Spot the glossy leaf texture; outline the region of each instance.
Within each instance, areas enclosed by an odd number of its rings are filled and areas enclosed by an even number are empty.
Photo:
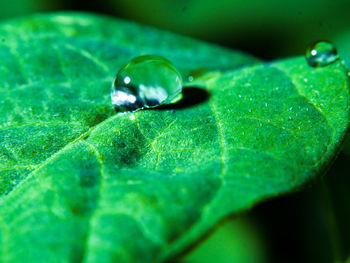
[[[4,139],[1,148],[1,163],[4,167],[16,165],[16,170],[9,173],[2,171],[2,178],[8,178],[0,183],[0,195],[7,192],[30,172],[35,166],[40,164],[60,149],[100,122],[115,114],[110,102],[110,90],[117,71],[132,58],[144,54],[154,54],[165,57],[173,62],[185,76],[193,71],[200,72],[212,70],[232,68],[256,62],[257,59],[239,52],[234,52],[198,41],[142,26],[105,17],[82,14],[57,14],[34,16],[5,23],[0,26],[0,53],[2,60],[0,67],[0,77],[3,81],[1,85],[0,123],[5,130],[1,130]]]
[[[339,61],[323,68],[310,68],[303,57],[237,68],[245,64],[257,62],[254,58],[160,31],[108,18],[79,14],[58,14],[31,17],[2,24],[0,31],[4,39],[0,46],[2,61],[0,75],[3,82],[0,87],[0,116],[1,120],[0,171],[2,198],[0,202],[0,262],[163,262],[172,258],[195,242],[221,219],[228,215],[242,212],[262,200],[297,189],[324,171],[338,152],[349,123],[349,90],[347,72]],[[117,114],[111,108],[109,94],[111,84],[118,68],[133,56],[150,53],[167,57],[184,72],[205,68],[210,71],[185,86],[183,101],[159,109]]]

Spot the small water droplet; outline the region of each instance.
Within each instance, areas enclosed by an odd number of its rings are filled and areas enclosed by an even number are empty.
[[[338,56],[336,48],[334,44],[328,41],[320,41],[311,45],[306,51],[306,59],[309,65],[313,67],[323,67],[335,62],[338,58]]]
[[[181,75],[172,63],[161,57],[153,55],[144,55],[131,59],[124,67],[120,69],[112,86],[111,97],[112,103],[117,111],[134,111],[139,109],[153,107],[172,102],[178,98],[181,94],[182,88],[182,79]]]
[[[208,72],[208,69],[204,68],[200,68],[198,69],[192,70],[191,72],[187,74],[187,80],[191,82],[192,81],[198,78]]]

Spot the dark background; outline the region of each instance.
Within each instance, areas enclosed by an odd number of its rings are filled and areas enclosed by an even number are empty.
[[[302,55],[309,44],[317,40],[326,39],[335,42],[339,47],[340,53],[344,52],[345,59],[350,58],[350,48],[340,40],[344,34],[350,34],[350,0],[296,0],[292,1],[272,0],[218,0],[212,1],[186,0],[112,0],[91,1],[47,0],[0,0],[0,19],[2,20],[39,12],[70,10],[94,12],[131,20],[194,37],[247,52],[265,60],[277,59],[285,56]],[[180,261],[192,263],[263,262],[282,262],[286,263],[305,262],[317,262],[321,263],[350,261],[350,143],[347,145],[328,173],[320,180],[313,183],[298,193],[271,200],[258,206],[238,220],[232,220],[222,226],[202,246]]]
[[[10,18],[31,13],[64,10],[85,11],[105,14],[131,20],[180,33],[248,52],[263,59],[270,59],[303,53],[307,45],[316,40],[323,39],[334,40],[337,36],[350,28],[350,0],[296,0],[292,1],[272,0],[214,0],[108,0],[90,1],[74,0],[0,0],[0,19]]]

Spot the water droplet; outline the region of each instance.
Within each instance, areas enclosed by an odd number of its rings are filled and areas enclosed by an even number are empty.
[[[192,81],[198,78],[208,72],[208,69],[204,68],[198,68],[200,69],[193,70],[189,73],[187,75],[187,80],[191,82]]]
[[[172,63],[161,57],[153,55],[144,55],[131,59],[124,67],[120,69],[113,84],[111,95],[112,104],[117,111],[126,111],[124,110],[134,111],[139,109],[153,107],[172,102],[178,98],[181,94],[182,88],[182,79],[181,75]]]
[[[313,67],[323,67],[328,65],[334,62],[338,59],[338,56],[336,48],[334,44],[330,42],[326,41],[320,41],[313,44],[307,49],[306,54],[306,59],[309,65]]]

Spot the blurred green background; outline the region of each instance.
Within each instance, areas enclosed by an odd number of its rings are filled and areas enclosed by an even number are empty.
[[[65,10],[86,11],[111,15],[168,30],[244,51],[265,60],[270,60],[283,57],[303,54],[306,46],[317,40],[327,39],[333,41],[347,64],[350,65],[350,0],[296,0],[292,1],[272,0],[214,0],[110,0],[88,1],[66,0],[0,0],[0,19],[3,20],[34,13]],[[339,262],[350,262],[350,140],[347,140],[344,149],[325,177],[298,193],[278,198],[262,204],[237,219],[228,219],[191,252],[178,259],[176,263],[275,263],[316,262],[320,263]]]

